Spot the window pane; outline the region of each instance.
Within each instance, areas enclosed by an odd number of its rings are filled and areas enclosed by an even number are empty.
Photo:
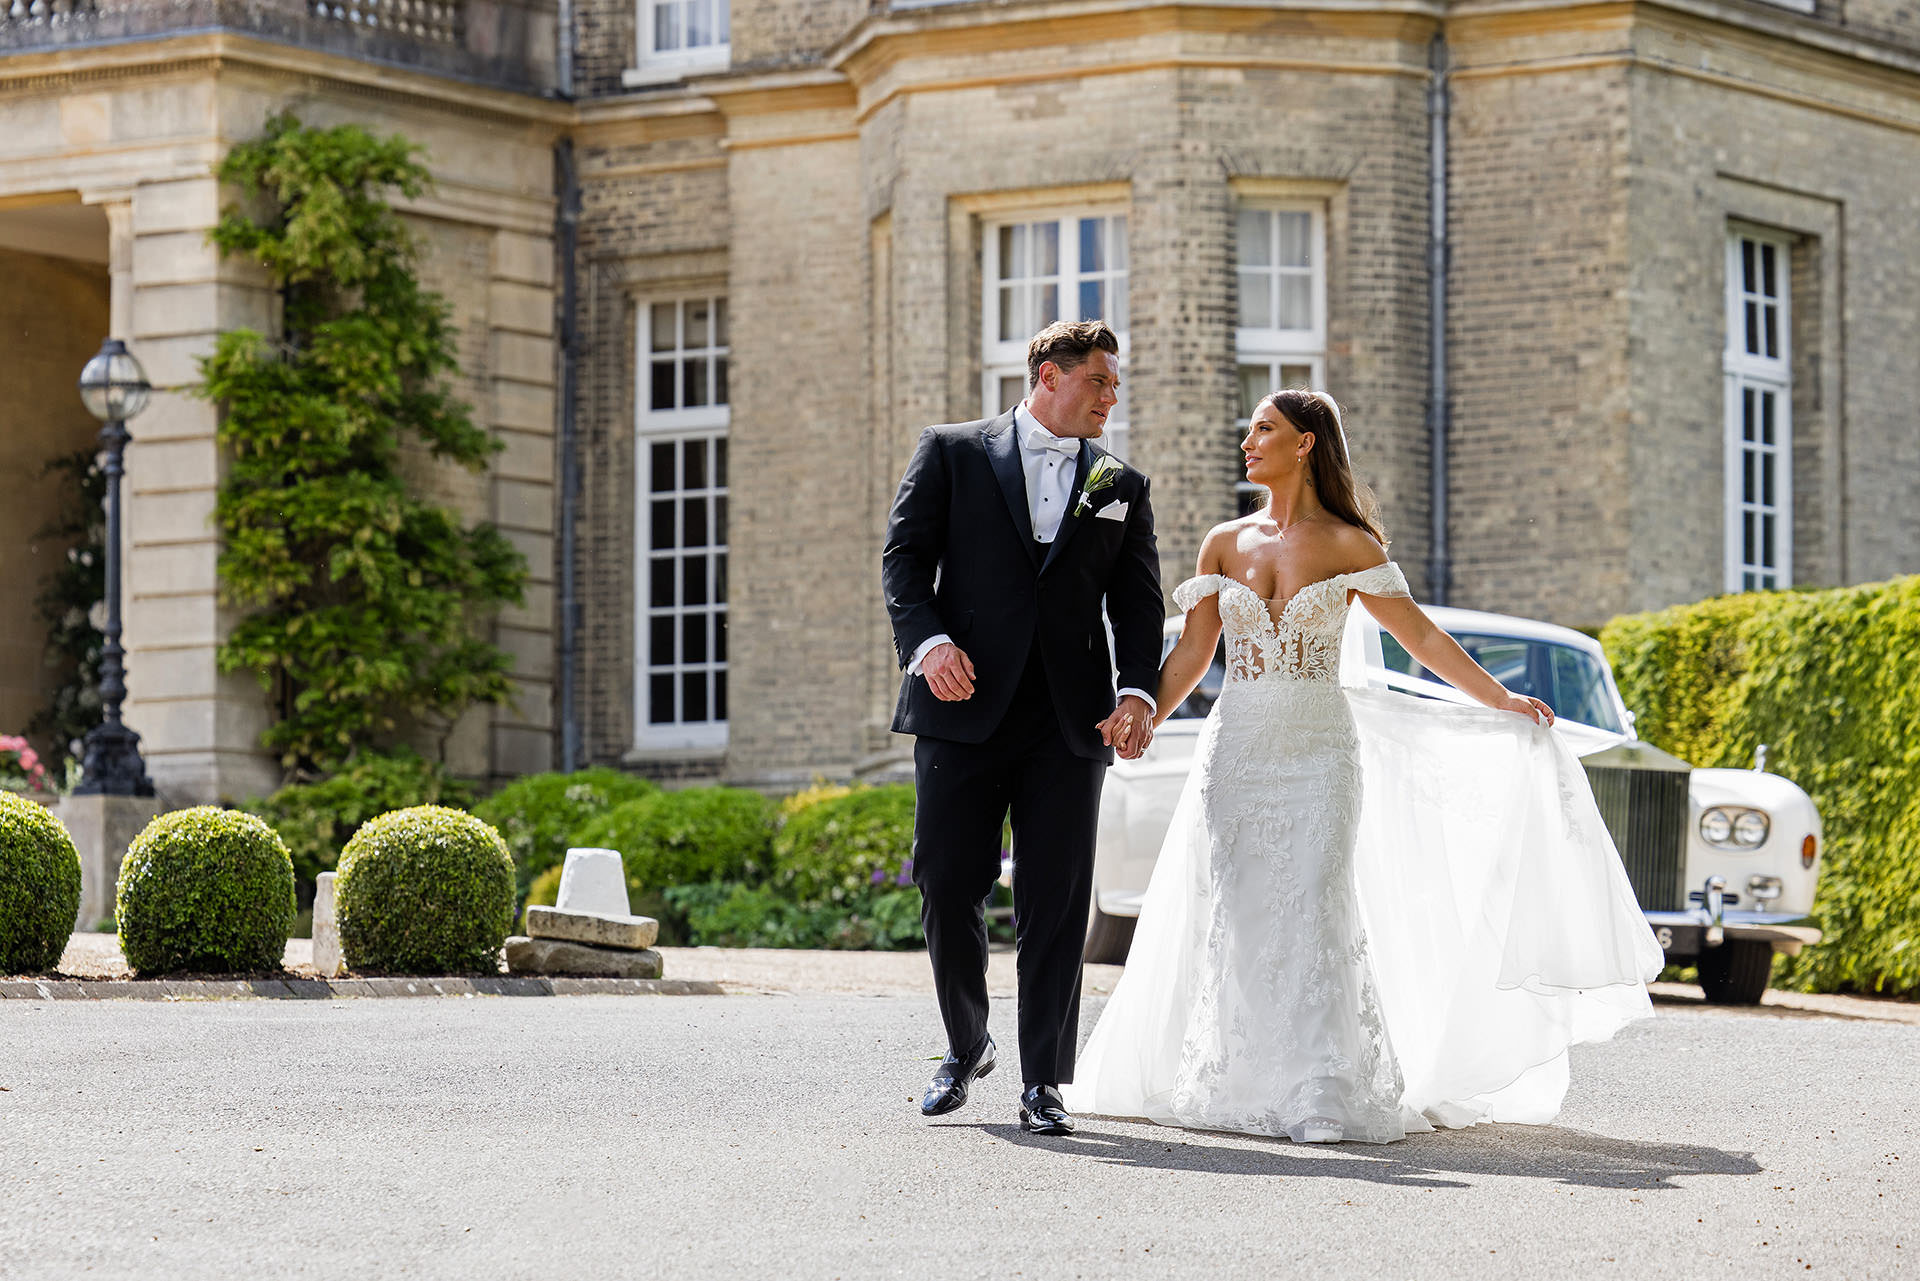
[[[674,722],[674,682],[671,674],[655,674],[649,678],[649,722],[653,724],[670,724]]]
[[[1772,452],[1760,454],[1761,490],[1760,502],[1770,509],[1776,505],[1775,490],[1775,463],[1776,457]]]
[[[1079,228],[1080,254],[1079,270],[1083,273],[1104,272],[1108,267],[1103,233],[1106,220],[1097,218],[1083,218],[1078,220]]]
[[[650,366],[650,386],[649,407],[654,410],[670,410],[676,408],[675,395],[676,364],[671,361],[653,361]]]
[[[705,605],[708,601],[708,558],[702,554],[683,558],[680,563],[682,568],[681,601],[682,605]]]
[[[1753,452],[1742,450],[1742,501],[1748,503],[1755,502],[1755,456]]]
[[[1742,282],[1743,291],[1750,294],[1756,291],[1756,276],[1754,256],[1755,245],[1753,241],[1742,239],[1740,243]]]
[[[1268,329],[1273,327],[1273,306],[1269,272],[1243,271],[1238,272],[1239,300],[1239,325],[1244,328]]]
[[[1084,319],[1105,318],[1105,292],[1102,281],[1082,281],[1079,290],[1079,318]]]
[[[684,346],[690,349],[697,349],[711,345],[712,340],[711,327],[712,309],[708,300],[697,300],[686,303]]]
[[[689,47],[705,47],[713,42],[711,27],[711,0],[690,0],[686,7],[688,24],[687,43]]]
[[[1021,300],[1015,296],[1020,286],[1003,286],[998,290],[999,316],[997,335],[1000,341],[1016,340],[1023,327],[1020,322]]]
[[[727,527],[726,522],[728,499],[722,494],[714,499],[714,521],[713,532],[716,545],[724,546],[726,542]],[[724,590],[719,599],[724,600]]]
[[[730,38],[730,0],[717,0],[716,34],[718,43],[727,43]]]
[[[676,488],[675,456],[676,448],[671,442],[655,442],[650,449],[650,490],[655,493],[668,492]]]
[[[1767,306],[1763,309],[1764,327],[1764,354],[1770,358],[1778,358],[1780,353],[1777,329],[1778,311],[1777,306]]]
[[[1747,564],[1754,564],[1756,555],[1755,514],[1750,511],[1742,513],[1742,538],[1742,561]]]
[[[727,454],[728,446],[727,439],[723,436],[715,441],[715,479],[714,484],[718,487],[723,488],[727,487]]]
[[[1026,244],[1026,227],[1017,225],[1001,226],[998,231],[999,249],[998,279],[1005,281],[1019,278],[1026,275],[1024,259]]]
[[[1757,439],[1757,417],[1755,400],[1756,394],[1752,388],[1746,386],[1742,391],[1742,432],[1744,441],[1752,442]]]
[[[710,403],[709,373],[709,360],[703,356],[687,359],[684,366],[684,406],[689,407],[700,407]]]
[[[1312,303],[1309,276],[1289,273],[1278,277],[1279,291],[1277,329],[1305,330],[1313,328]]]
[[[1762,557],[1759,563],[1769,569],[1776,567],[1777,563],[1775,552],[1775,535],[1776,517],[1771,514],[1765,514],[1761,517],[1762,531]]]
[[[1760,412],[1760,441],[1767,446],[1775,443],[1774,425],[1775,415],[1776,393],[1766,391],[1758,393]]]
[[[683,489],[690,490],[705,489],[707,485],[709,440],[705,439],[695,439],[682,442],[682,451],[684,474]]]
[[[653,557],[649,563],[650,569],[649,578],[650,582],[649,603],[654,608],[671,607],[674,603],[674,585],[675,563],[673,557]]]
[[[1238,263],[1244,267],[1269,266],[1272,262],[1270,222],[1273,215],[1267,211],[1243,209],[1238,212],[1236,232]]]
[[[1263,364],[1244,364],[1239,366],[1240,404],[1240,417],[1242,426],[1250,419],[1258,402],[1275,389],[1271,384],[1270,366]]]
[[[1026,388],[1026,379],[1024,375],[1003,375],[998,380],[998,389],[997,402],[1001,410],[1018,404],[1024,399]]]
[[[1279,388],[1311,388],[1314,381],[1312,367],[1304,364],[1281,364],[1280,371]]]
[[[674,504],[671,499],[654,501],[651,505],[650,537],[649,546],[653,549],[669,549],[677,546],[674,516]]]
[[[1306,268],[1311,267],[1311,217],[1307,212],[1291,211],[1276,214],[1278,238],[1278,265]]]
[[[1115,215],[1106,220],[1109,228],[1107,246],[1111,259],[1112,269],[1123,272],[1128,266],[1127,238],[1128,221],[1126,215]]]
[[[1119,334],[1125,334],[1128,329],[1128,312],[1129,300],[1128,279],[1123,275],[1111,280],[1111,290],[1110,313],[1107,318],[1111,327]]]
[[[728,357],[722,356],[715,359],[715,385],[714,404],[723,406],[730,404],[728,385]]]
[[[708,615],[703,613],[683,616],[681,634],[682,638],[681,661],[687,663],[702,663],[707,661],[707,643]]]
[[[715,648],[714,661],[724,663],[727,659],[727,650],[728,628],[726,614],[715,614],[715,625],[714,636]]]
[[[715,602],[724,604],[727,600],[727,570],[728,558],[726,554],[722,553],[714,557],[715,571]]]
[[[1060,223],[1052,221],[1034,225],[1033,250],[1034,261],[1032,274],[1040,276],[1058,275],[1060,251]]]
[[[687,547],[704,547],[708,545],[708,500],[704,497],[684,499],[683,545]]]
[[[690,672],[682,674],[683,719],[688,722],[702,722],[708,720],[707,677],[704,672]]]
[[[714,699],[713,719],[717,722],[724,722],[728,717],[726,691],[727,673],[723,670],[715,672],[713,677]]]
[[[1778,298],[1778,291],[1775,278],[1776,246],[1764,243],[1760,248],[1760,258],[1762,269],[1761,291],[1767,298]]]
[[[674,662],[674,621],[672,615],[654,615],[650,621],[650,644],[647,660],[650,666],[668,666]]]
[[[1034,332],[1060,319],[1059,304],[1059,289],[1056,284],[1048,283],[1038,289],[1038,314],[1027,328]],[[1021,336],[1026,336],[1024,329]]]
[[[722,347],[728,346],[730,342],[728,323],[728,312],[726,298],[719,298],[714,305],[714,313],[715,345]]]
[[[677,345],[677,332],[676,327],[677,303],[656,303],[651,306],[649,323],[651,350],[659,352],[676,350]]]

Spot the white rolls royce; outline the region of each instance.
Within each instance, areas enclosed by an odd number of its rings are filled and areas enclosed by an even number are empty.
[[[1766,988],[1775,951],[1791,954],[1821,938],[1806,920],[1814,902],[1822,834],[1819,816],[1808,794],[1785,777],[1765,772],[1763,746],[1753,769],[1697,769],[1637,738],[1603,651],[1596,640],[1570,629],[1517,617],[1434,606],[1426,612],[1509,690],[1541,698],[1556,711],[1555,727],[1582,762],[1643,909],[1671,964],[1696,964],[1708,1000],[1724,1004],[1755,1004]],[[1122,963],[1159,849],[1188,774],[1199,730],[1224,680],[1224,657],[1219,653],[1193,694],[1169,717],[1142,758],[1113,764],[1103,792],[1086,960]],[[1349,614],[1345,661],[1364,660],[1368,685],[1455,702],[1472,701],[1426,672],[1357,602]],[[1165,649],[1170,649],[1183,624],[1178,616],[1165,623]]]

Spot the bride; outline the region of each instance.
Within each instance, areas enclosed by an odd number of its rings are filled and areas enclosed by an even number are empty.
[[[1567,1048],[1652,1014],[1645,986],[1663,963],[1577,762],[1551,731],[1547,704],[1509,692],[1414,604],[1352,472],[1337,405],[1326,394],[1292,389],[1271,394],[1254,411],[1243,446],[1247,478],[1269,491],[1267,508],[1209,532],[1196,576],[1174,591],[1186,625],[1159,676],[1159,719],[1189,696],[1226,630],[1227,680],[1198,742],[1194,765],[1147,890],[1126,969],[1065,1092],[1070,1110],[1312,1141],[1393,1141],[1411,1132],[1491,1120],[1546,1122],[1557,1114],[1568,1083]],[[1344,620],[1355,597],[1425,667],[1487,706],[1468,708],[1340,684]]]

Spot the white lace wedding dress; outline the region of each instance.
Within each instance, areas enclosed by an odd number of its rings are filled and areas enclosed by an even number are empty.
[[[1407,596],[1403,574],[1391,563],[1310,584],[1276,610],[1238,580],[1212,574],[1181,583],[1173,599],[1185,611],[1216,591],[1226,638],[1227,682],[1199,738],[1193,767],[1150,882],[1125,971],[1064,1093],[1070,1110],[1261,1135],[1387,1142],[1417,1130],[1495,1120],[1545,1122],[1557,1114],[1568,1083],[1567,1046],[1604,1037],[1652,1011],[1644,985],[1663,963],[1578,763],[1554,733],[1521,716],[1341,685],[1340,647],[1351,594]]]

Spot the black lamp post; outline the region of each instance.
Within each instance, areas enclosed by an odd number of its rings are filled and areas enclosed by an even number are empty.
[[[79,379],[80,396],[87,410],[105,423],[98,438],[105,456],[103,468],[106,480],[106,622],[101,664],[102,721],[86,734],[82,777],[75,794],[138,796],[154,796],[154,786],[147,774],[138,748],[139,736],[121,722],[121,705],[126,693],[121,636],[121,517],[120,494],[124,449],[130,438],[124,422],[145,408],[151,389],[143,371],[121,340],[109,338],[84,368]]]

